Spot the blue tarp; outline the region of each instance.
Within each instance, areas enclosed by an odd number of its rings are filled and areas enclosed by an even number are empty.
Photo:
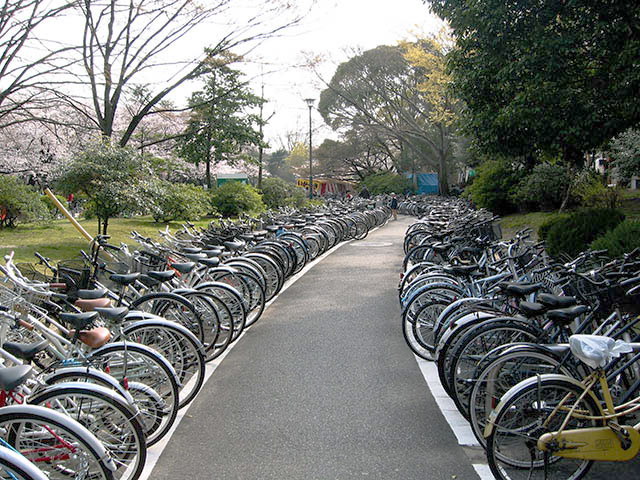
[[[439,194],[438,173],[418,173],[417,178],[418,194]],[[411,180],[413,180],[413,174],[407,174],[407,177]]]

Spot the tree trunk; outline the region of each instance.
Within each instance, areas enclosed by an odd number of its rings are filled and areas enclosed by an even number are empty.
[[[211,177],[210,166],[211,162],[209,158],[207,158],[206,161],[206,179],[207,187],[210,191],[211,189]]]
[[[440,152],[439,159],[439,170],[438,175],[439,191],[440,195],[448,195],[449,193],[448,175],[447,166],[445,155]]]
[[[108,227],[109,219],[107,216],[103,221],[103,230],[102,234],[105,235],[107,235],[107,231]]]

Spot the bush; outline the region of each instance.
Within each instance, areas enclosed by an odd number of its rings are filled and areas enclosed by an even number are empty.
[[[524,178],[520,183],[512,199],[515,203],[519,203],[523,202],[528,210],[544,210],[549,211],[560,207],[570,185],[571,179],[566,169],[558,165],[553,165],[545,162],[537,165],[532,169],[531,173]]]
[[[305,205],[307,198],[304,190],[287,181],[274,177],[263,179],[261,188],[262,196],[262,200],[268,209],[273,209],[288,206],[299,208]]]
[[[585,250],[592,241],[606,232],[613,229],[624,220],[624,215],[621,211],[612,209],[586,209],[574,213],[555,222],[548,230],[546,237],[547,249],[550,254],[556,256],[563,253],[573,257]]]
[[[185,184],[176,184],[164,181],[156,181],[156,188],[153,188],[151,214],[156,222],[167,222],[177,220],[197,220],[206,215],[211,210],[208,195],[201,187]]]
[[[46,204],[42,201],[41,196],[36,190],[28,186],[18,179],[8,175],[2,175],[0,178],[0,228],[7,227],[14,228],[18,222],[28,222],[44,220],[50,217]]]
[[[382,173],[378,173],[365,177],[361,183],[361,187],[366,186],[368,191],[373,195],[381,194],[402,193],[409,191],[415,194],[415,190],[412,182],[404,176],[389,172]]]
[[[611,208],[616,208],[620,206],[622,198],[622,189],[619,187],[609,187],[604,184],[604,180],[602,176],[590,168],[578,174],[572,188],[572,194],[582,206],[588,207]]]
[[[490,160],[485,162],[477,168],[477,173],[472,184],[465,190],[465,194],[469,196],[475,205],[489,210],[497,214],[505,214],[513,212],[517,209],[513,201],[519,181],[518,173],[509,160]]]
[[[546,240],[549,231],[557,222],[561,221],[569,216],[569,214],[556,214],[543,222],[540,226],[538,230],[538,236],[539,240],[544,241]]]
[[[260,195],[252,186],[244,184],[240,182],[231,181],[223,184],[223,185],[212,190],[211,195],[211,203],[214,208],[223,215],[228,216],[236,216],[242,213],[256,214],[264,211],[265,207]]]
[[[619,257],[626,253],[630,252],[636,248],[640,247],[640,221],[625,220],[612,230],[606,233],[592,242],[591,249],[596,250],[607,250],[609,257]]]

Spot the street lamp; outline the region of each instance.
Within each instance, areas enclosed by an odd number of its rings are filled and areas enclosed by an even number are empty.
[[[307,104],[309,109],[309,198],[312,199],[313,197],[313,186],[312,163],[312,109],[314,105],[315,100],[312,98],[308,98],[304,100]]]

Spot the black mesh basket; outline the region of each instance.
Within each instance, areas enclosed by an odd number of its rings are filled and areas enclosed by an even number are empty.
[[[138,251],[133,260],[133,270],[138,272],[145,273],[151,271],[162,271],[167,269],[167,261],[165,257],[151,252],[143,251]]]
[[[90,287],[91,269],[85,259],[81,258],[77,258],[75,259],[65,260],[58,263],[57,268],[56,282],[65,283],[69,289],[86,289]]]

